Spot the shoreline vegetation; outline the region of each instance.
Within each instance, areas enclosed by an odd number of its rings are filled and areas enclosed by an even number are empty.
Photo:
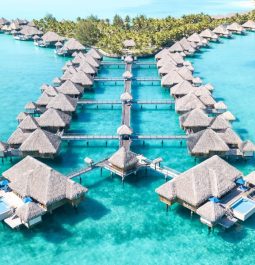
[[[196,32],[200,32],[208,28],[213,29],[222,24],[229,24],[235,22],[241,24],[249,20],[255,20],[255,10],[242,14],[235,14],[223,17],[215,17],[204,14],[185,15],[180,18],[168,17],[162,19],[156,18],[148,18],[142,15],[137,17],[131,18],[127,16],[123,18],[116,14],[111,22],[109,19],[100,19],[95,16],[91,16],[84,19],[78,17],[76,21],[66,20],[58,21],[54,16],[48,15],[39,20],[33,20],[36,26],[45,33],[48,31],[53,31],[64,37],[75,38],[87,47],[95,47],[103,51],[103,53],[113,57],[122,55],[123,49],[122,42],[127,39],[134,39],[136,46],[132,53],[137,56],[146,56],[153,55],[162,48],[170,46],[175,42]]]

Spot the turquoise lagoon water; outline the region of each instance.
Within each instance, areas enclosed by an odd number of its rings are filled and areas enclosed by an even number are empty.
[[[33,0],[10,0],[1,2],[1,15],[10,18],[14,18],[18,15],[27,19],[40,18],[44,16],[48,13],[51,13],[59,19],[76,19],[78,16],[83,17],[95,14],[102,18],[112,18],[117,13],[123,16],[129,15],[133,17],[134,16],[143,14],[147,16],[157,17],[174,16],[180,16],[184,14],[196,13],[221,14],[233,13],[234,12],[251,10],[255,6],[252,0],[183,0],[138,0],[121,1],[115,0],[93,0],[95,1],[81,0],[65,1],[59,0],[49,1],[51,0],[37,1],[35,6]]]
[[[122,187],[121,180],[117,177],[111,178],[109,172],[104,171],[102,177],[99,171],[94,171],[83,177],[83,184],[89,188],[88,196],[77,211],[68,206],[58,209],[51,215],[44,216],[44,222],[30,230],[24,229],[14,231],[0,223],[0,263],[34,265],[41,264],[155,264],[235,264],[254,263],[254,228],[254,216],[243,224],[225,232],[219,228],[209,235],[207,228],[199,222],[197,215],[190,219],[190,212],[176,205],[166,214],[164,205],[160,203],[154,190],[165,181],[161,176],[152,172],[141,172],[136,176],[129,176]],[[6,139],[15,126],[14,118],[27,101],[36,99],[39,95],[39,87],[41,83],[51,81],[54,76],[58,75],[65,59],[55,57],[52,50],[40,49],[35,48],[32,43],[17,42],[5,35],[0,35],[1,66],[0,91],[1,95],[0,120],[1,136]],[[206,80],[210,80],[215,86],[215,96],[224,98],[232,111],[240,120],[234,127],[248,129],[249,138],[253,136],[254,127],[245,123],[253,124],[254,118],[244,104],[239,104],[238,110],[231,102],[244,101],[243,97],[247,92],[246,103],[253,104],[255,95],[251,92],[253,80],[251,76],[254,65],[251,61],[254,53],[254,33],[244,37],[238,37],[223,44],[212,45],[211,49],[203,51],[200,55],[203,59],[196,58],[192,59],[198,72]],[[147,134],[181,134],[178,123],[178,117],[173,110],[160,106],[157,111],[152,105],[142,109],[136,108],[132,111],[132,126],[136,132]],[[93,142],[87,147],[84,142],[69,145],[63,144],[59,158],[49,164],[63,173],[67,173],[84,166],[83,158],[89,156],[96,161],[105,157],[117,150],[117,143],[112,142],[105,148],[105,143]],[[90,107],[78,111],[72,123],[70,131],[107,134],[114,134],[119,123],[121,111],[119,107],[102,107],[98,109]],[[149,158],[163,157],[166,165],[182,171],[194,165],[194,161],[187,153],[186,146],[180,147],[178,142],[165,143],[162,149],[160,142],[146,142],[144,147],[137,144],[133,146],[134,151],[142,153]],[[132,90],[135,98],[144,99],[169,99],[169,93],[158,85],[144,84],[133,84]],[[123,85],[107,83],[95,86],[94,90],[85,94],[85,98],[102,99],[118,99],[122,91]],[[101,68],[100,76],[121,76],[123,69],[113,68]],[[134,76],[157,75],[155,68],[134,68]],[[246,163],[233,163],[246,172],[254,168],[254,160]],[[221,73],[226,67],[235,69],[240,62],[238,74],[232,72],[228,77]],[[1,171],[11,166],[9,162],[1,166]],[[247,76],[237,86],[241,76]],[[17,88],[23,89],[23,93],[17,92]],[[28,65],[25,69],[16,66]],[[6,63],[8,71],[2,69]],[[217,58],[221,58],[216,67]],[[22,51],[27,54],[24,58]],[[224,53],[230,54],[225,58]],[[250,94],[245,90],[250,89]],[[215,74],[215,68],[219,74]],[[222,81],[217,83],[218,78]]]

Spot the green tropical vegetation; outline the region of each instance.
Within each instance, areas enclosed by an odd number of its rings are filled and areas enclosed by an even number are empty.
[[[212,29],[221,24],[234,22],[243,23],[250,19],[255,21],[255,10],[245,14],[237,14],[231,17],[217,19],[205,14],[187,15],[180,18],[168,17],[162,19],[156,18],[148,18],[142,15],[132,18],[128,16],[124,18],[116,14],[111,22],[109,19],[100,19],[94,16],[91,16],[84,19],[78,17],[76,21],[71,21],[67,20],[59,21],[51,15],[47,15],[42,19],[33,21],[43,32],[52,31],[56,32],[60,35],[67,37],[72,37],[76,38],[87,47],[95,46],[110,54],[121,54],[123,49],[122,42],[127,39],[133,39],[137,43],[133,54],[142,55],[151,54],[165,46],[169,46],[175,41],[180,39],[185,36],[188,36],[195,32],[199,32],[207,28]]]

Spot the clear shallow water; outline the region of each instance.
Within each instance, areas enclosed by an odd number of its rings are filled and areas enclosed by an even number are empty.
[[[107,5],[105,0],[94,0],[93,2],[86,0],[78,0],[68,1],[56,0],[52,1],[48,0],[40,1],[39,0],[35,6],[33,0],[24,0],[21,2],[18,0],[10,0],[1,2],[1,16],[12,18],[17,16],[28,18],[26,19],[40,18],[50,13],[60,19],[76,19],[78,16],[83,17],[93,14],[103,18],[112,18],[117,13],[123,16],[129,15],[133,17],[134,16],[143,14],[151,17],[180,16],[186,14],[194,13],[223,14],[251,10],[254,6],[252,0],[207,0],[203,1],[197,0],[180,0],[176,1],[172,0],[132,0],[126,1],[108,0]]]
[[[111,178],[109,172],[104,171],[101,177],[99,170],[90,173],[83,178],[83,184],[89,188],[87,199],[81,204],[77,212],[67,206],[57,210],[51,215],[44,216],[44,222],[30,230],[24,229],[13,231],[4,225],[0,224],[0,263],[34,265],[41,264],[152,264],[237,264],[254,263],[254,240],[255,218],[253,217],[243,224],[227,232],[217,229],[209,235],[205,226],[201,224],[195,215],[192,220],[188,211],[176,205],[166,214],[164,205],[160,203],[154,191],[164,180],[161,176],[151,172],[142,172],[137,176],[132,176],[127,179],[123,187],[118,177]],[[36,71],[36,64],[41,65],[40,60],[44,60],[44,65],[56,65],[50,70],[50,74],[39,75],[32,86],[26,86],[27,82],[22,83],[25,99],[20,94],[17,102],[25,100],[22,104],[12,104],[8,110],[0,107],[1,117],[5,115],[4,119],[0,118],[0,129],[4,128],[6,137],[13,130],[12,123],[15,118],[7,114],[20,111],[27,100],[35,100],[39,95],[39,87],[41,83],[49,81],[58,74],[64,62],[62,58],[55,58],[51,50],[40,49],[41,56],[36,57],[36,50],[31,43],[20,43],[28,53],[25,62],[20,58],[20,64],[31,61],[27,73],[32,77]],[[63,144],[60,157],[56,161],[48,163],[63,173],[67,173],[84,166],[83,160],[87,155],[96,161],[112,154],[118,147],[116,142],[109,143],[107,149],[104,143],[92,142],[88,148],[85,143]],[[132,113],[132,128],[141,133],[156,133],[160,134],[183,133],[179,128],[178,117],[174,111],[161,107],[157,111],[152,107],[146,107],[141,110],[135,109]],[[114,133],[120,121],[120,109],[116,108],[104,107],[97,110],[92,108],[80,110],[72,125],[71,130],[80,130],[90,133]],[[182,171],[194,165],[194,160],[187,155],[186,146],[180,147],[178,142],[166,143],[162,149],[160,142],[146,142],[145,146],[135,145],[133,150],[150,158],[163,157],[166,165]],[[10,55],[2,61],[12,66],[8,72],[4,72],[4,83],[1,77],[0,93],[4,92],[11,82],[13,87],[21,86],[22,75],[18,78],[12,78],[18,75],[15,66],[12,62],[17,61],[18,55],[15,41],[6,36],[0,36],[0,44],[1,56]],[[236,50],[231,54],[232,45],[237,41],[239,45],[239,51],[243,51],[236,61],[231,61],[229,67],[237,68],[239,61],[249,61],[253,52],[254,35],[250,34],[241,41],[232,40],[224,45],[219,45],[200,55],[216,57],[228,51],[231,58],[237,56]],[[226,84],[219,86],[214,71],[210,66],[210,61],[194,59],[196,69],[205,80],[211,74],[210,81],[215,85],[215,93],[219,97],[223,97],[229,106],[235,95],[234,90],[226,95],[221,94],[228,89]],[[135,98],[145,99],[169,99],[169,93],[158,85],[136,85],[132,87]],[[86,93],[85,97],[97,99],[118,99],[122,92],[121,85],[106,84],[94,87],[94,92]],[[141,76],[150,74],[156,76],[156,69],[137,69],[133,73]],[[254,169],[254,161],[235,165],[247,171]],[[122,75],[122,69],[112,69],[110,73],[102,68],[101,75],[109,74],[113,76]],[[17,90],[9,89],[2,100],[8,102],[15,96]],[[254,66],[240,68],[239,75],[246,75]],[[206,73],[201,69],[205,63],[211,70]],[[242,121],[247,119],[245,115],[241,116],[232,110]],[[3,164],[0,171],[8,168],[11,164]],[[254,103],[252,94],[246,99]],[[219,71],[217,77],[222,80],[222,76]],[[225,49],[217,55],[219,48]],[[231,74],[232,79],[238,75]],[[246,91],[246,85],[241,90]]]

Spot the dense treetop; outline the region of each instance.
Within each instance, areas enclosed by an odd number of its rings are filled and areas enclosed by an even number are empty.
[[[195,32],[199,32],[207,28],[213,29],[220,24],[236,22],[243,23],[250,19],[255,21],[255,10],[245,14],[239,15],[237,14],[229,18],[215,19],[206,14],[189,15],[178,18],[169,17],[163,18],[148,18],[142,15],[132,18],[128,16],[124,18],[116,14],[111,22],[109,19],[100,19],[94,16],[91,16],[84,19],[78,17],[76,21],[62,20],[64,21],[57,21],[52,15],[48,15],[39,20],[34,20],[35,24],[42,30],[45,32],[50,31],[54,31],[59,34],[66,37],[73,37],[78,39],[83,44],[89,47],[94,45],[108,53],[115,54],[121,54],[123,48],[122,43],[125,39],[134,39],[136,46],[134,53],[141,55],[142,54],[151,54],[163,47],[170,46],[173,42],[191,34]]]

